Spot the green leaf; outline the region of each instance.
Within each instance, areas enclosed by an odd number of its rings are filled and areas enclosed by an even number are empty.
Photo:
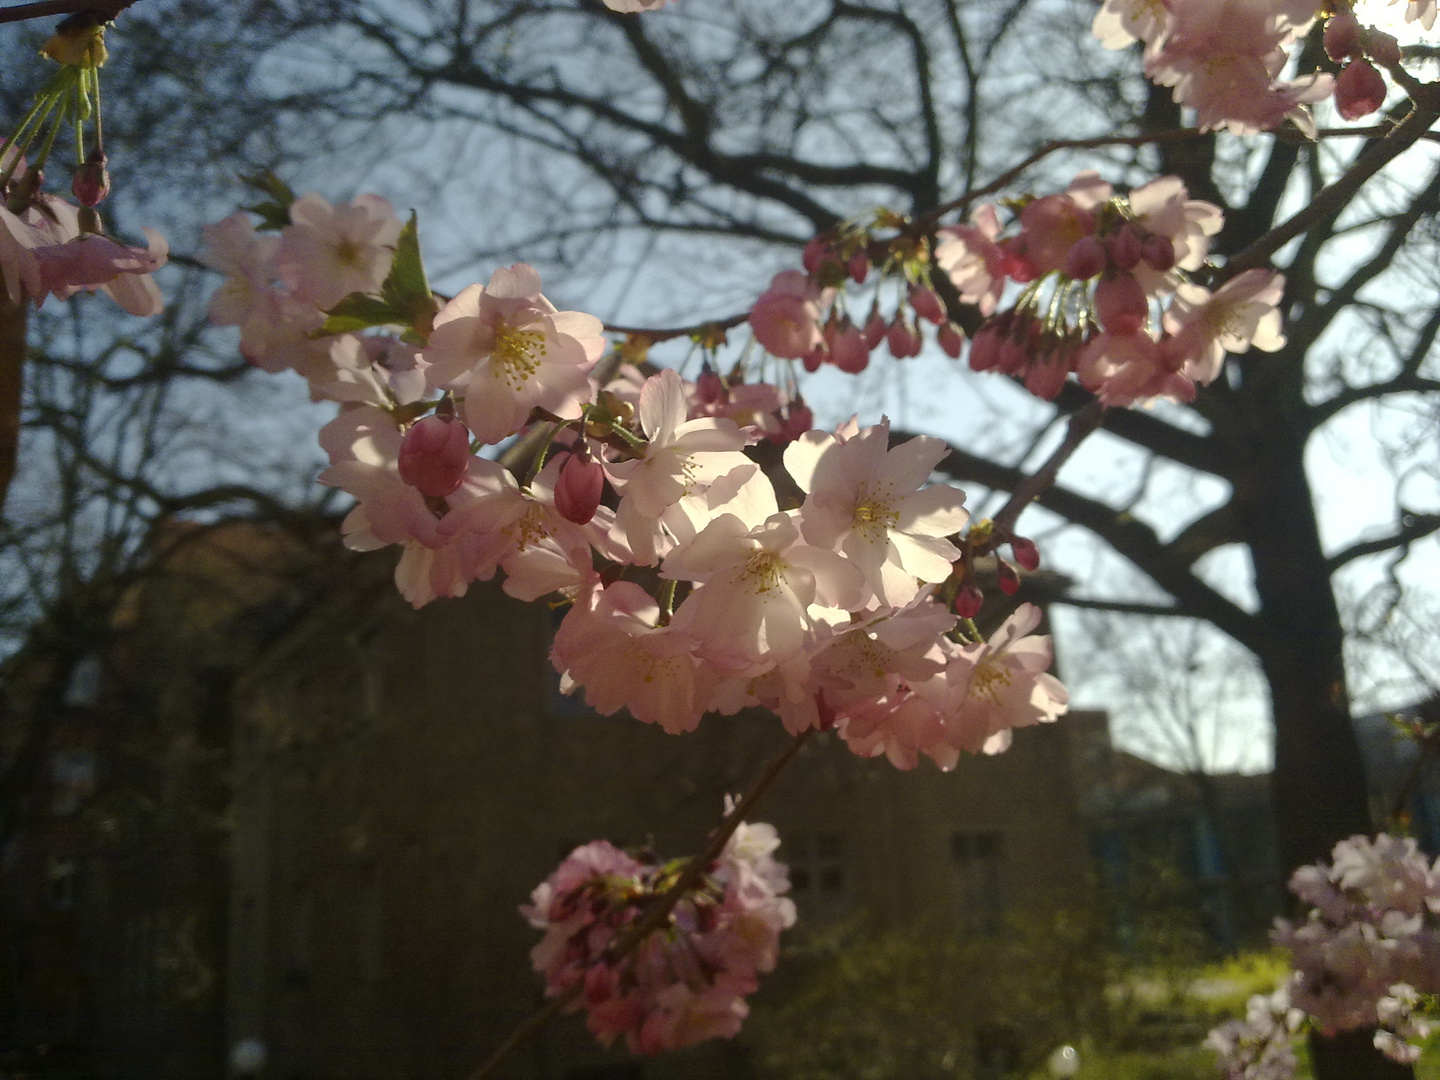
[[[395,308],[412,314],[404,322],[411,322],[414,316],[430,309],[432,298],[424,270],[418,242],[417,217],[413,210],[396,243],[392,265],[381,289],[381,296]]]
[[[311,337],[322,337],[352,332],[372,327],[392,325],[405,325],[410,321],[407,312],[398,309],[385,299],[360,293],[351,293],[327,311],[327,320],[321,328],[313,333]]]
[[[262,218],[258,227],[263,230],[280,230],[290,224],[290,207],[297,198],[290,187],[270,170],[239,175],[239,179],[248,187],[260,194],[262,198],[259,203],[242,208]]]

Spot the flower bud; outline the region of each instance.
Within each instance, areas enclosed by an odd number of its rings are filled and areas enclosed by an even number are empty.
[[[1024,250],[1025,246],[1023,237],[1015,237],[1004,241],[999,245],[1002,253],[1001,269],[1004,274],[1019,284],[1026,284],[1038,276],[1038,268],[1026,255]]]
[[[1021,582],[1018,570],[1012,565],[1004,560],[997,557],[996,561],[997,583],[1002,592],[1008,596],[1012,596],[1019,590]]]
[[[1040,564],[1040,554],[1037,546],[1031,539],[1018,536],[1012,536],[1010,542],[1011,549],[1017,563],[1027,571],[1036,571]]]
[[[897,360],[918,355],[921,350],[922,342],[918,329],[902,314],[897,314],[888,331],[886,340],[890,351]]]
[[[887,323],[877,309],[873,309],[862,332],[864,341],[868,348],[873,350],[886,337]]]
[[[719,403],[725,398],[726,388],[722,379],[706,360],[696,381],[696,397],[702,404],[711,405]]]
[[[787,407],[781,420],[781,427],[775,441],[786,443],[792,442],[813,429],[814,419],[812,411],[798,395]]]
[[[867,252],[863,248],[851,256],[848,262],[848,272],[852,280],[857,284],[863,284],[868,276],[871,268],[871,263]]]
[[[1376,63],[1387,67],[1399,63],[1401,59],[1401,53],[1397,39],[1393,35],[1377,30],[1369,30],[1366,36],[1366,52]]]
[[[1061,273],[1074,280],[1087,280],[1100,274],[1105,270],[1107,263],[1107,253],[1101,241],[1095,235],[1087,235],[1078,240],[1070,249],[1061,267]]]
[[[830,243],[828,237],[821,235],[817,235],[807,242],[802,253],[802,264],[805,270],[812,276],[816,275],[830,253]]]
[[[94,207],[106,198],[110,190],[110,176],[106,167],[106,155],[101,151],[95,151],[88,156],[86,161],[77,168],[72,181],[72,192],[81,204],[88,207]]]
[[[1164,273],[1173,268],[1176,260],[1174,244],[1170,238],[1162,235],[1149,234],[1142,243],[1142,260],[1157,272]]]
[[[829,357],[829,352],[823,341],[800,358],[804,369],[809,373],[814,373],[822,366]]]
[[[940,328],[937,335],[938,342],[942,350],[952,359],[959,359],[965,343],[965,338],[961,329],[953,322],[947,321]]]
[[[1350,10],[1340,10],[1326,22],[1322,41],[1329,59],[1339,63],[1358,55],[1361,51],[1361,28],[1357,18]]]
[[[1127,223],[1123,225],[1107,238],[1106,247],[1112,267],[1124,271],[1134,270],[1142,258],[1142,242],[1134,228]]]
[[[1336,77],[1334,94],[1337,111],[1344,120],[1353,121],[1376,111],[1384,104],[1386,88],[1383,76],[1368,60],[1356,59],[1347,64]]]
[[[960,588],[956,595],[952,608],[959,617],[967,619],[974,618],[979,612],[983,603],[983,592],[972,583],[967,583]]]
[[[1094,304],[1096,315],[1101,326],[1107,333],[1118,336],[1124,336],[1136,333],[1144,326],[1149,313],[1148,300],[1142,286],[1132,274],[1124,271],[1105,275],[1096,286]]]
[[[432,415],[412,425],[402,439],[398,454],[398,468],[401,479],[424,495],[435,498],[447,497],[459,488],[467,473],[470,459],[469,433],[465,425],[458,420]]]
[[[969,357],[969,364],[972,370],[979,372],[994,369],[998,364],[1007,324],[1000,319],[993,319],[986,322],[976,334],[972,342]]]
[[[910,287],[908,295],[909,302],[916,315],[936,325],[946,322],[947,315],[940,297],[928,286],[917,284]]]
[[[870,355],[870,351],[860,330],[846,318],[827,326],[827,338],[830,350],[830,361],[843,372],[857,374],[867,368]]]
[[[580,526],[590,522],[598,509],[603,492],[605,475],[602,466],[586,453],[567,453],[556,482],[554,493],[554,504],[557,511],[568,520]]]

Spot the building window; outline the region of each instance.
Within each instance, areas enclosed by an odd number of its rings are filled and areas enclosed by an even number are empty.
[[[997,831],[955,833],[951,840],[952,857],[959,876],[962,916],[971,931],[989,935],[998,934],[1003,927],[1005,902],[1003,883],[1003,835]]]
[[[789,866],[791,891],[799,903],[811,898],[838,898],[845,893],[846,879],[843,838],[839,834],[787,835],[778,857]]]

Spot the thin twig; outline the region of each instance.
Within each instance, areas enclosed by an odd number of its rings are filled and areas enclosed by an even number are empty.
[[[784,750],[770,762],[748,791],[724,818],[702,850],[690,859],[673,885],[660,897],[646,915],[607,948],[604,961],[612,965],[632,954],[650,934],[665,924],[675,906],[690,893],[710,869],[735,831],[815,730],[807,729],[795,736]],[[550,1000],[521,1024],[472,1076],[470,1080],[486,1080],[509,1055],[532,1038],[581,993],[584,983],[578,983]]]
[[[1021,512],[1041,495],[1055,480],[1061,467],[1065,464],[1085,439],[1101,425],[1107,408],[1097,400],[1093,400],[1071,415],[1063,441],[1050,456],[1041,468],[1016,487],[1011,497],[994,518],[996,537],[1004,537],[1011,533]]]
[[[0,23],[9,23],[53,16],[83,13],[92,13],[104,22],[113,21],[117,15],[138,0],[38,0],[35,2],[0,8]]]

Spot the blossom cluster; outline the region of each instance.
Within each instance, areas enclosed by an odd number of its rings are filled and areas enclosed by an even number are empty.
[[[709,1038],[735,1036],[749,1010],[744,999],[758,987],[758,974],[772,970],[777,959],[779,935],[796,921],[786,868],[772,857],[780,841],[772,825],[741,823],[699,886],[680,899],[665,921],[622,959],[614,948],[679,879],[681,862],[661,863],[647,853],[629,854],[601,840],[576,848],[535,892],[522,914],[545,935],[532,952],[533,967],[546,977],[548,997],[581,990],[569,1010],[585,1009],[588,1027],[606,1046],[622,1035],[633,1052],[648,1054],[684,1047]]]
[[[996,206],[978,206],[968,224],[941,229],[934,260],[949,276],[960,297],[990,316],[971,342],[968,362],[974,370],[995,370],[1021,378],[1035,395],[1052,399],[1072,372],[1107,405],[1125,405],[1153,397],[1192,401],[1196,384],[1209,384],[1219,373],[1226,353],[1256,348],[1273,352],[1284,344],[1278,305],[1285,281],[1271,270],[1250,270],[1239,274],[1213,292],[1189,280],[1188,273],[1200,269],[1224,218],[1218,206],[1191,198],[1179,177],[1165,176],[1121,196],[1094,172],[1081,172],[1064,192],[1024,201],[1008,228],[1002,226]],[[1013,307],[994,315],[1008,282],[1024,286]]]
[[[1279,77],[1289,62],[1289,50],[1304,37],[1323,7],[1314,0],[1165,0],[1161,2],[1107,0],[1094,19],[1093,33],[1106,47],[1119,50],[1141,40],[1145,46],[1145,74],[1156,83],[1173,88],[1174,101],[1194,110],[1200,130],[1226,128],[1239,134],[1271,130],[1288,118],[1313,137],[1316,129],[1306,106],[1334,95],[1337,109],[1343,119],[1352,120],[1376,111],[1385,101],[1384,81],[1372,60],[1383,66],[1399,63],[1400,53],[1394,37],[1377,30],[1362,31],[1348,5],[1338,5],[1325,36],[1332,59],[1346,63],[1338,77],[1316,71],[1288,81]],[[1428,29],[1436,19],[1436,0],[1409,0],[1408,20],[1420,20]]]
[[[40,170],[30,169],[14,150],[1,157],[4,201],[0,206],[0,271],[4,291],[12,303],[33,302],[38,308],[51,296],[64,300],[82,290],[105,292],[130,314],[145,316],[157,314],[164,308],[161,295],[150,275],[168,261],[168,246],[160,234],[146,227],[147,247],[143,249],[122,244],[104,234],[92,201],[76,205],[59,196],[42,191]]]
[[[1425,998],[1440,992],[1440,862],[1430,864],[1413,839],[1379,835],[1375,837],[1355,836],[1336,845],[1331,863],[1302,867],[1292,875],[1289,889],[1312,908],[1300,923],[1278,920],[1272,939],[1292,952],[1293,973],[1273,998],[1254,998],[1245,1024],[1234,1021],[1213,1032],[1210,1041],[1234,1078],[1276,1080],[1293,1075],[1294,1061],[1283,1049],[1282,1014],[1286,1031],[1296,1031],[1296,1015],[1308,1016],[1324,1034],[1376,1028],[1375,1045],[1390,1058],[1406,1064],[1416,1060],[1432,1026],[1425,1014]]]
[[[969,570],[952,538],[968,524],[963,491],[928,480],[947,449],[941,440],[922,436],[892,446],[888,422],[834,433],[785,430],[783,495],[745,449],[782,423],[766,406],[781,400],[780,390],[686,382],[672,369],[648,375],[632,366],[602,389],[592,373],[606,345],[597,318],[551,305],[533,268],[504,267],[436,309],[398,299],[401,258],[404,228],[384,201],[370,195],[340,208],[310,194],[294,201],[279,236],[262,235],[239,213],[207,230],[205,260],[230,275],[210,306],[216,321],[240,326],[244,354],[265,369],[294,368],[309,379],[313,396],[342,403],[319,437],[332,462],[320,478],[357,499],[341,530],[351,548],[402,547],[396,578],[401,592],[417,606],[503,572],[506,592],[529,601],[557,593],[570,604],[551,653],[564,685],[605,715],[623,709],[672,733],[693,729],[705,712],[767,706],[793,731],[833,727],[855,752],[912,768],[923,753],[948,769],[963,752],[1002,751],[1012,728],[1056,719],[1068,705],[1065,689],[1047,671],[1053,655],[1036,607],[1024,605],[986,642],[937,597],[936,587],[965,580]],[[519,478],[481,452],[540,420],[550,425],[550,438]],[[416,317],[403,331],[359,334],[347,325],[397,322],[402,308]]]

